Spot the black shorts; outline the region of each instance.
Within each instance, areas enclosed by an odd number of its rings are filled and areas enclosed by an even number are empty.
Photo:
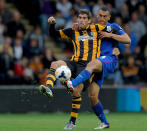
[[[65,61],[67,65],[70,69],[72,74],[72,78],[76,78],[77,74],[78,76],[80,72],[84,70],[86,66],[89,62],[81,61],[76,62],[68,60],[64,60],[64,63]],[[85,91],[88,87],[90,85],[89,80],[88,80],[84,82],[84,87],[83,91]]]

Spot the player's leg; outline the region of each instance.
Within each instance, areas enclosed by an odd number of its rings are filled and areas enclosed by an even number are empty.
[[[100,119],[101,123],[97,128],[94,129],[98,129],[109,128],[109,124],[103,111],[103,107],[101,103],[98,99],[98,97],[100,89],[99,85],[94,82],[91,82],[93,83],[89,86],[88,90],[88,94],[91,104],[93,110],[98,118]]]
[[[61,60],[53,62],[52,62],[50,67],[49,72],[47,76],[46,85],[51,88],[53,88],[54,84],[56,80],[55,73],[56,69],[61,66],[64,65],[66,66],[67,65],[66,62],[65,62]]]
[[[101,72],[105,75],[102,76],[105,77],[110,73],[114,72],[115,68],[116,69],[118,62],[117,57],[113,55],[114,56],[101,56],[101,57],[94,60],[88,63],[88,64],[85,69],[85,70],[82,71],[76,78],[71,81],[67,81],[65,84],[70,88],[72,89],[78,85],[78,84],[82,83],[87,80],[91,77],[92,72]],[[104,72],[103,70],[104,67]]]
[[[96,59],[88,63],[86,67],[76,78],[71,81],[67,81],[65,84],[70,88],[74,88],[80,84],[81,83],[82,83],[87,80],[91,77],[92,72],[102,72],[102,64],[100,60]]]
[[[45,95],[48,97],[53,97],[53,94],[51,90],[49,89],[53,88],[54,84],[56,80],[55,74],[55,70],[62,65],[66,65],[66,62],[65,62],[61,60],[53,62],[52,62],[50,67],[49,72],[47,76],[46,85],[41,85],[40,87],[40,91]]]
[[[73,92],[72,93],[72,110],[70,115],[71,115],[69,122],[67,124],[64,129],[70,129],[68,130],[75,128],[76,122],[76,118],[77,120],[79,110],[81,106],[82,96],[81,98],[81,93],[83,89],[83,84],[80,84],[78,87],[74,88]]]
[[[77,117],[78,117],[78,113],[80,109],[82,99],[81,96],[81,92],[89,86],[85,86],[90,84],[88,82],[86,83],[83,84],[83,83],[74,88],[74,90],[72,92],[72,108],[70,120],[67,125],[64,129],[73,129],[73,125],[72,127],[73,124],[75,128],[75,126]],[[72,70],[72,78],[74,78],[86,67],[87,63],[86,62],[82,63],[84,62],[71,62],[73,63],[69,62],[71,63],[73,67],[71,68]],[[70,68],[71,67],[68,61],[67,64]]]

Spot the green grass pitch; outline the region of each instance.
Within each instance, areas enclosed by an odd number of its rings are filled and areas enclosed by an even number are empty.
[[[63,129],[67,122],[69,118],[70,114],[58,113],[53,113],[51,114],[0,114],[0,131],[63,131]],[[111,113],[106,115],[110,123],[111,128],[104,130],[113,131],[147,131],[147,113]],[[94,127],[96,127],[98,123],[98,121],[96,117],[93,113],[80,113],[78,118],[77,120],[77,124],[76,129],[73,130],[76,131],[92,131]]]

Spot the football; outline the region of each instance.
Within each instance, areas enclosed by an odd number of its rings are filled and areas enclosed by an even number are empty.
[[[71,77],[71,70],[66,66],[61,66],[57,68],[55,72],[55,75],[57,79],[61,82],[63,82],[70,79]]]

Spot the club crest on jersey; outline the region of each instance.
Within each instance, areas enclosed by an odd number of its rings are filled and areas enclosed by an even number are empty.
[[[107,27],[106,31],[111,32],[112,30],[111,26],[107,26]]]

